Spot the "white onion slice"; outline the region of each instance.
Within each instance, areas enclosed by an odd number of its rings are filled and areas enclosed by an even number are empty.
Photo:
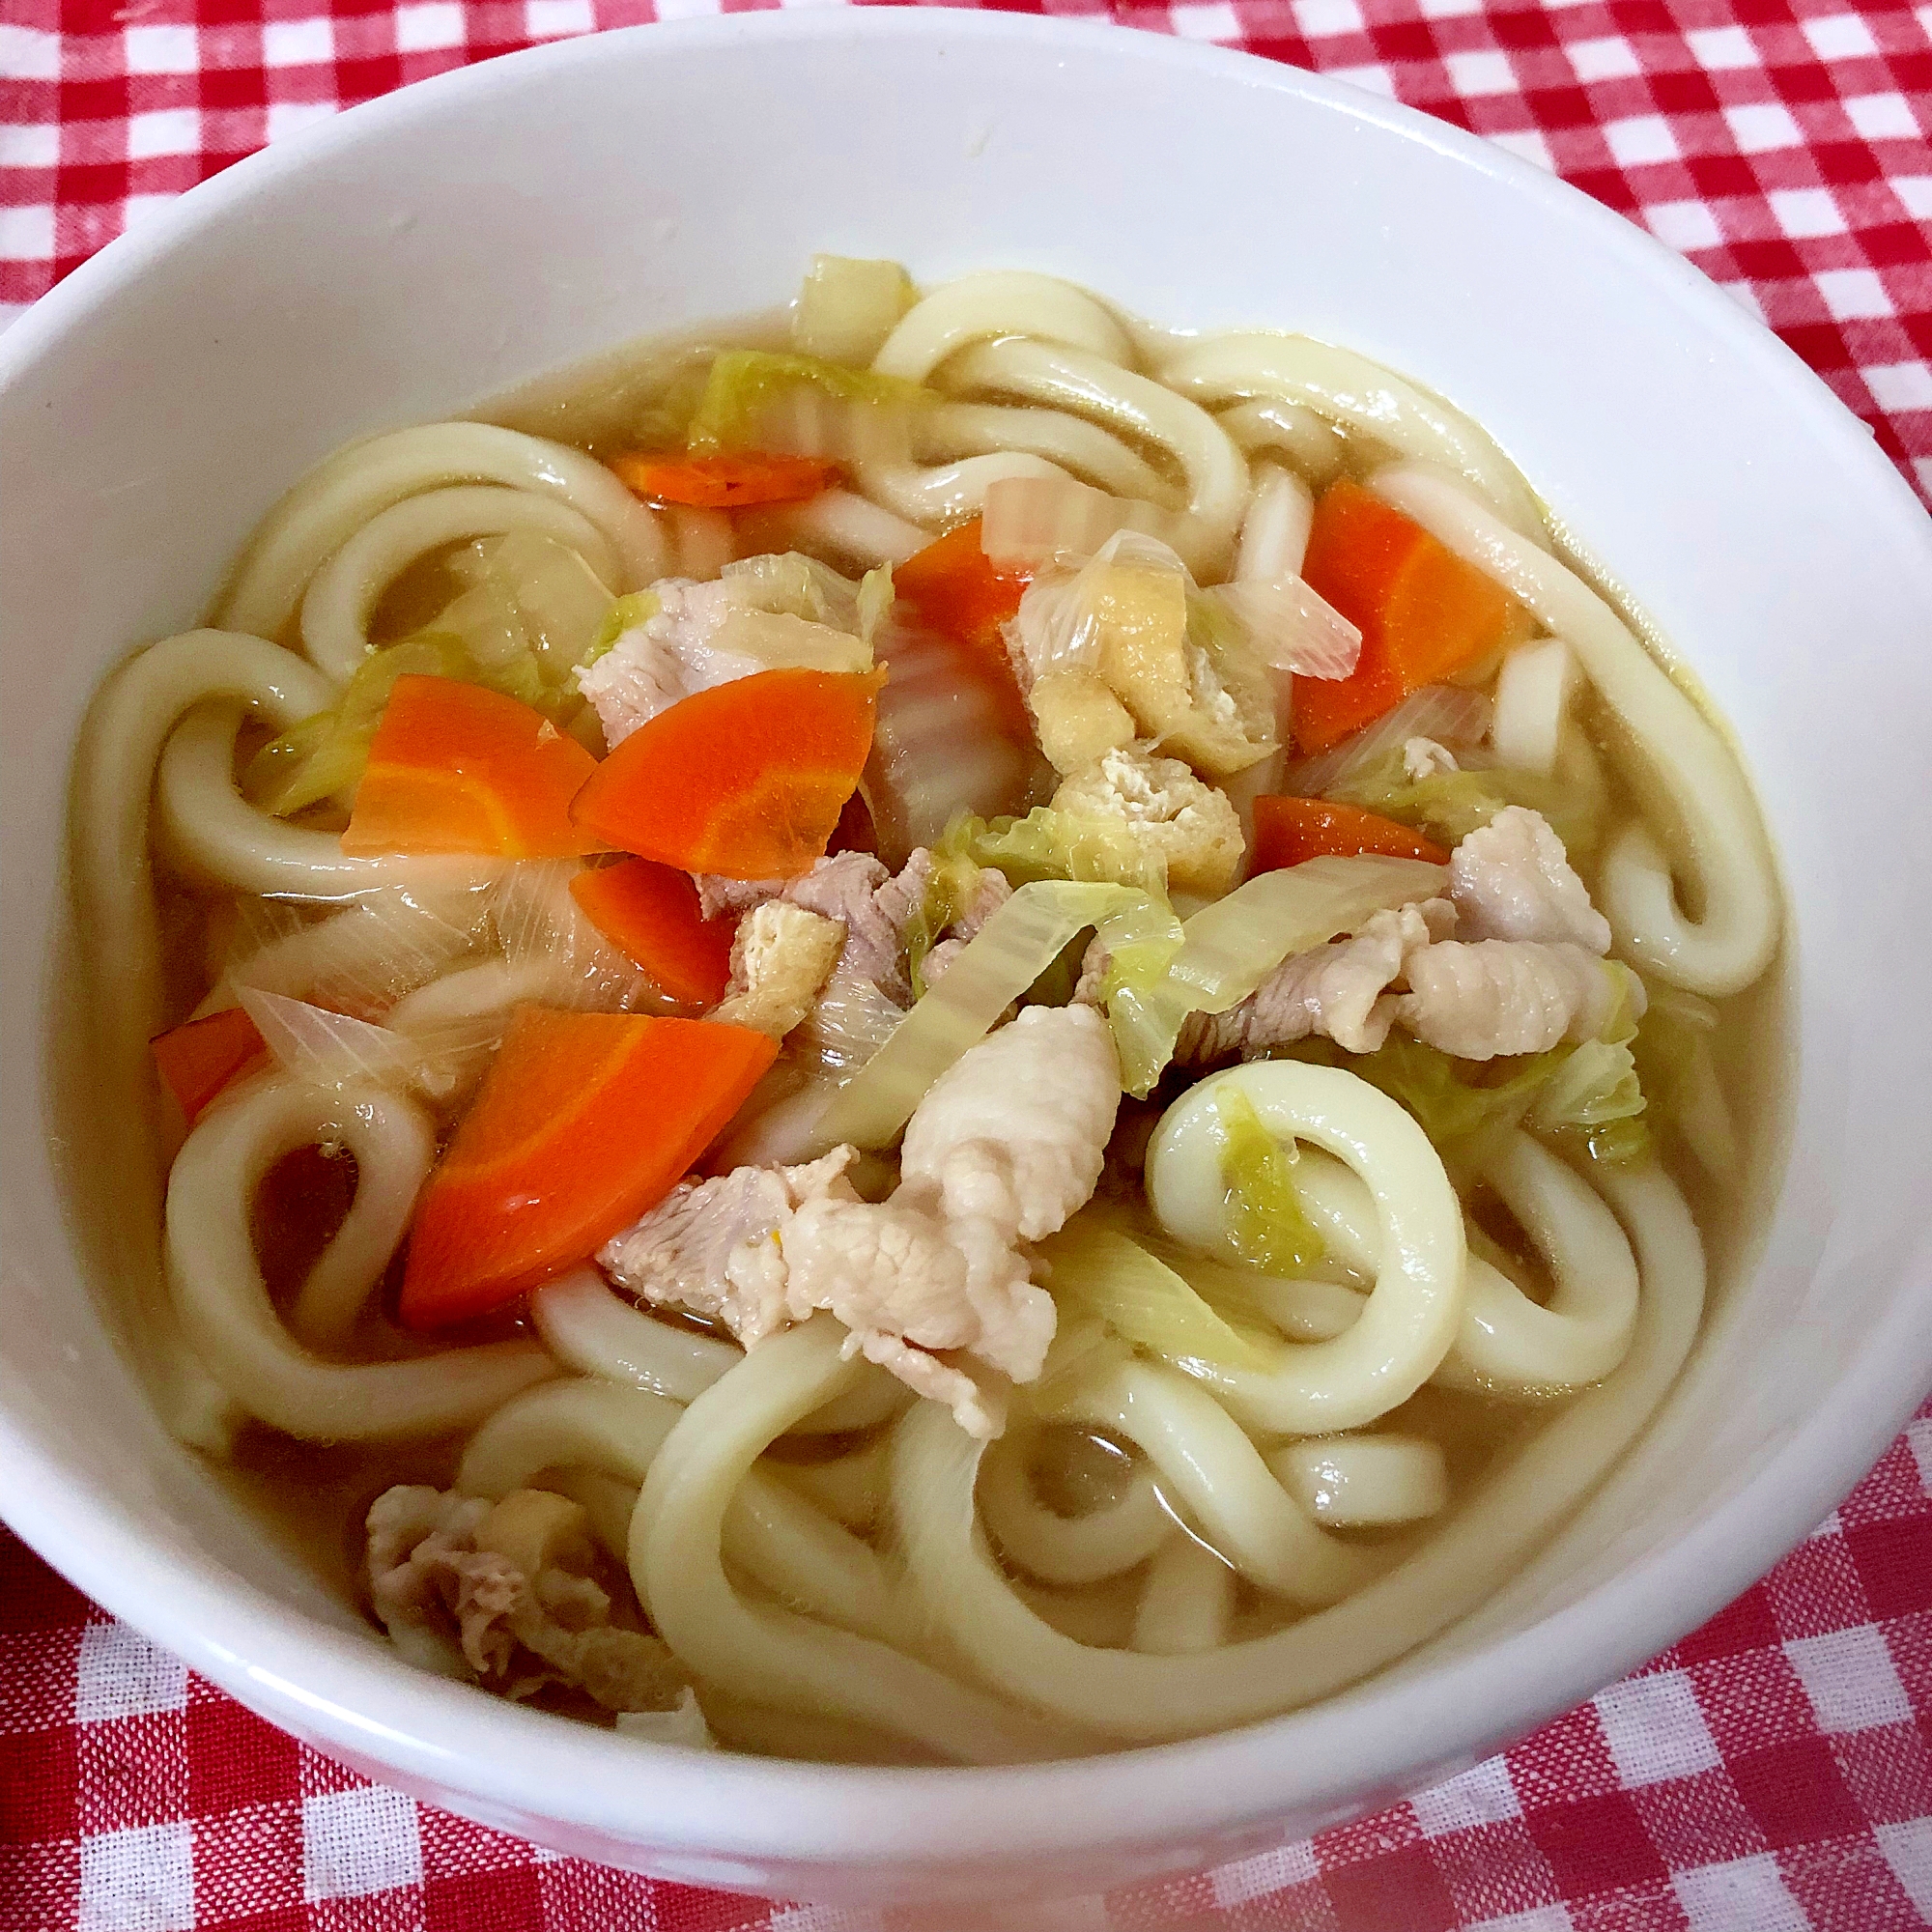
[[[238,987],[239,1003],[256,1026],[274,1060],[291,1075],[314,1085],[338,1088],[362,1083],[416,1092],[432,1100],[448,1100],[467,1086],[480,1057],[499,1044],[507,1016],[495,1014],[456,1020],[407,1034],[260,988]]]
[[[1204,600],[1238,625],[1262,659],[1270,668],[1321,679],[1346,678],[1357,668],[1363,634],[1298,577],[1289,576],[1272,582],[1234,582],[1199,593]]]
[[[317,1085],[339,1086],[361,1080],[391,1087],[412,1085],[422,1056],[415,1041],[385,1028],[279,994],[244,985],[237,987],[238,1001],[259,1031],[271,1055],[289,1073]]]
[[[1286,776],[1286,790],[1298,796],[1317,797],[1326,794],[1338,781],[1404,746],[1410,737],[1424,737],[1451,748],[1478,744],[1489,731],[1492,713],[1489,697],[1476,690],[1438,683],[1421,688],[1376,723],[1322,753],[1291,767]]]

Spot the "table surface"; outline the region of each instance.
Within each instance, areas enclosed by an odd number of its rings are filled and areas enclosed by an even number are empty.
[[[1828,1522],[1765,1579],[1691,1638],[1498,1758],[1395,1809],[1213,1873],[1092,1899],[955,1914],[878,1914],[769,1903],[670,1886],[548,1854],[365,1782],[262,1723],[79,1596],[0,1530],[0,1932],[1152,1932],[1180,1925],[1282,1932],[1888,1932],[1932,1924],[1932,1408],[1928,1408]],[[1876,0],[1243,0],[1059,6],[1044,8],[1236,46],[1343,77],[1485,134],[1641,222],[1773,327],[1873,430],[1883,449],[1932,502],[1932,10]],[[740,11],[742,0],[0,0],[0,326],[123,229],[224,165],[345,106],[457,65],[547,39],[693,12]]]

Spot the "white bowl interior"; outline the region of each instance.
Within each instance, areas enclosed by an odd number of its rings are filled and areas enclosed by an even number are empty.
[[[1764,331],[1636,231],[1468,137],[1293,71],[1144,37],[992,16],[897,13],[659,27],[550,48],[410,90],[233,171],[83,271],[0,343],[0,663],[5,665],[4,1322],[0,1322],[0,1497],[22,1531],[79,1582],[256,1708],[375,1775],[553,1844],[689,1879],[853,1901],[1100,1883],[1253,1850],[1453,1769],[1641,1659],[1768,1566],[1851,1483],[1932,1376],[1925,1199],[1932,1198],[1932,1009],[1910,998],[1929,928],[1898,869],[1932,843],[1921,733],[1932,709],[1932,540],[1925,518],[1846,412]],[[69,1241],[57,1166],[86,1155],[86,1101],[48,1127],[45,1003],[65,997],[54,949],[66,760],[89,689],[128,644],[192,623],[242,533],[304,467],[352,435],[445,414],[623,338],[782,300],[811,249],[903,258],[926,281],[983,265],[1047,269],[1179,327],[1289,327],[1357,347],[1448,395],[1485,423],[1691,664],[1741,741],[1779,847],[1796,911],[1797,1112],[1791,1164],[1755,1277],[1729,1296],[1667,1411],[1599,1499],[1486,1613],[1392,1675],[1323,1707],[1224,1739],[1037,1771],[904,1776],[681,1758],[624,1746],[411,1674],[159,1433],[112,1346]]]

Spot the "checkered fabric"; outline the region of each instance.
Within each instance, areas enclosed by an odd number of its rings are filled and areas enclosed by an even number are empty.
[[[1390,1812],[1202,1877],[1051,1906],[923,1918],[920,1932],[1899,1932],[1932,1923],[1932,1417],[1928,1408],[1833,1518],[1764,1581],[1677,1649],[1500,1757]],[[1932,7],[1794,0],[1118,0],[1115,18],[1318,68],[1477,130],[1641,221],[1765,320],[1870,424],[1887,452],[1932,501]],[[82,1599],[0,1531],[0,1932],[902,1932],[909,1917],[762,1903],[647,1881],[550,1855],[365,1783],[260,1722]],[[124,228],[233,159],[339,108],[467,61],[594,28],[759,0],[0,0],[0,324]]]
[[[250,1716],[126,1626],[108,1619],[0,1530],[0,1932],[1907,1932],[1932,1923],[1932,1404],[1828,1522],[1758,1585],[1672,1651],[1500,1756],[1389,1811],[1205,1875],[1050,1905],[918,1915],[769,1903],[651,1881],[542,1852],[363,1781]]]

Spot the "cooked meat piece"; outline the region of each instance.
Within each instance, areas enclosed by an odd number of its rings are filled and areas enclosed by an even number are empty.
[[[865,670],[872,663],[870,646],[857,637],[856,595],[834,575],[797,556],[754,559],[716,581],[665,578],[649,587],[659,606],[652,615],[623,631],[609,651],[578,673],[579,687],[597,711],[608,745],[615,746],[658,714],[697,692],[764,670],[794,665],[832,670]]]
[[[766,1266],[773,1236],[805,1202],[822,1198],[858,1199],[843,1177],[858,1153],[843,1146],[817,1161],[794,1166],[742,1167],[706,1180],[685,1179],[633,1227],[613,1237],[598,1252],[597,1261],[621,1286],[652,1305],[668,1305],[722,1320],[748,1348],[787,1323],[783,1274]]]
[[[498,1502],[405,1485],[379,1495],[367,1516],[367,1565],[373,1606],[404,1653],[512,1698],[525,1698],[550,1686],[580,1690],[612,1712],[668,1710],[686,1687],[669,1649],[653,1635],[612,1622],[613,1599],[592,1574],[598,1560],[582,1507],[548,1491],[515,1491]]]
[[[695,874],[694,879],[698,891],[700,915],[704,919],[741,915],[783,894],[787,882],[783,880],[746,881],[716,874]]]
[[[796,1320],[826,1308],[862,1339],[881,1335],[924,1351],[965,1350],[1020,1380],[1037,1376],[1055,1326],[1052,1297],[1031,1283],[1028,1264],[990,1224],[974,1225],[943,1214],[929,1192],[903,1188],[883,1204],[823,1200],[809,1203],[790,1218],[779,1236],[786,1279],[786,1302]]]
[[[767,665],[747,653],[719,648],[715,639],[731,611],[741,606],[727,582],[697,582],[675,578],[663,580],[651,587],[661,606],[655,615],[624,631],[608,653],[579,672],[579,688],[597,711],[607,742],[612,749],[652,718],[694,693],[765,669]]]
[[[843,923],[847,934],[839,962],[871,981],[900,1005],[910,1005],[910,991],[903,961],[903,933],[914,910],[923,904],[931,870],[930,854],[917,851],[897,876],[890,875],[883,865],[869,854],[849,851],[819,860],[809,874],[787,886],[784,896],[793,903]]]
[[[951,1216],[985,1216],[1008,1231],[1008,1238],[1041,1239],[1058,1231],[1094,1189],[1121,1097],[1119,1067],[1110,1029],[1092,1007],[1029,1008],[968,1053],[934,1083],[910,1120],[902,1146],[901,1172],[904,1182],[930,1181]]]
[[[1592,905],[1582,882],[1568,862],[1564,845],[1540,813],[1523,807],[1508,807],[1497,812],[1490,824],[1464,837],[1451,858],[1449,893],[1457,907],[1462,936],[1475,940],[1517,940],[1577,945],[1600,956],[1608,952],[1612,938],[1609,923]]]
[[[1397,1016],[1405,1027],[1427,1043],[1457,1057],[1475,1060],[1545,1051],[1566,1038],[1579,1041],[1595,1036],[1607,1021],[1621,994],[1621,976],[1579,945],[1490,939],[1471,943],[1450,942],[1430,946],[1409,958],[1406,969],[1411,991],[1399,1002]]]
[[[1223,1014],[1195,1013],[1182,1026],[1175,1057],[1182,1065],[1207,1065],[1230,1058],[1253,1058],[1314,1034],[1326,1036],[1350,1052],[1372,1052],[1383,1044],[1399,1010],[1399,1001],[1388,989],[1403,980],[1418,954],[1455,930],[1457,914],[1448,900],[1435,899],[1376,913],[1356,935],[1293,955],[1272,971],[1253,994]]]
[[[1020,1382],[1037,1376],[1056,1324],[1053,1299],[1033,1282],[1021,1242],[1052,1235],[1093,1193],[1120,1098],[1119,1069],[1108,1026],[1092,1009],[1031,1009],[968,1052],[931,1087],[906,1128],[898,1189],[884,1203],[864,1202],[844,1176],[856,1153],[846,1147],[807,1167],[741,1168],[708,1182],[687,1182],[598,1256],[619,1281],[645,1298],[717,1315],[750,1347],[791,1321],[828,1310],[853,1332],[852,1346],[920,1391],[949,1402],[963,1428],[984,1435],[1002,1426],[998,1375]]]

